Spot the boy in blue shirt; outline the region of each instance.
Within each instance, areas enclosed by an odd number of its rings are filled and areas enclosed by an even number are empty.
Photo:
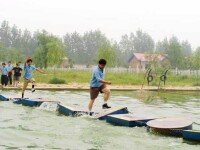
[[[35,70],[41,73],[42,73],[44,72],[38,69],[33,65],[32,64],[32,59],[29,58],[29,60],[28,58],[24,65],[24,82],[22,92],[22,98],[24,98],[24,92],[26,89],[29,83],[32,83],[32,92],[35,92],[35,87],[34,89],[35,81],[35,80],[32,76],[33,71]]]
[[[9,61],[7,66],[8,74],[8,82],[10,85],[11,87],[12,85],[12,74],[13,64],[12,66],[11,61]]]
[[[8,71],[6,67],[6,64],[4,63],[2,63],[1,71],[2,75],[1,76],[1,80],[2,88],[5,86],[3,85],[7,86],[8,82]]]
[[[107,83],[109,85],[112,83],[109,81],[105,81],[104,79],[105,73],[104,69],[106,65],[106,60],[104,59],[100,59],[99,62],[98,66],[95,69],[93,73],[92,80],[91,78],[90,85],[90,99],[91,99],[88,106],[89,112],[90,116],[91,115],[91,111],[93,106],[93,104],[95,100],[98,96],[99,92],[104,93],[104,104],[102,106],[103,109],[106,109],[111,108],[111,107],[107,105],[107,102],[110,96],[110,90],[107,86],[106,88]]]

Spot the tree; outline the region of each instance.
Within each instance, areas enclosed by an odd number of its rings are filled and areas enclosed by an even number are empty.
[[[200,68],[200,47],[198,47],[192,57],[192,65],[193,69],[199,70]]]
[[[116,64],[116,53],[114,47],[113,48],[109,42],[108,40],[107,42],[106,42],[103,44],[101,46],[98,51],[98,52],[97,56],[98,60],[103,58],[103,59],[107,60],[107,66],[110,67],[114,67]]]
[[[120,41],[119,44],[119,48],[121,53],[118,53],[119,56],[117,57],[120,57],[120,65],[121,63],[123,67],[124,66],[128,67],[128,59],[131,57],[135,50],[134,47],[134,35],[132,32],[129,37],[127,34],[126,34],[122,36]]]
[[[6,62],[7,52],[4,50],[5,48],[2,42],[0,42],[0,60],[4,62],[5,60]]]
[[[25,55],[19,50],[15,48],[11,47],[13,48],[9,48],[7,51],[7,60],[14,62],[12,63],[18,63],[16,62],[23,61],[25,59]]]
[[[47,54],[48,66],[51,66],[56,67],[61,64],[65,55],[64,50],[64,46],[61,40],[57,39],[57,40],[51,42],[47,44],[48,52]]]
[[[46,67],[51,66],[58,65],[63,58],[65,57],[64,48],[64,43],[63,45],[62,40],[55,36],[51,35],[45,31],[41,32],[43,33],[38,33],[38,43],[39,45],[34,56],[34,57],[36,60],[37,64],[41,67],[48,68]]]
[[[136,35],[134,37],[134,41],[133,39],[134,45],[135,52],[146,53],[152,53],[154,50],[154,41],[150,35],[141,31],[142,30],[138,30],[137,32],[136,30]]]
[[[0,32],[0,39],[2,43],[3,43],[5,47],[10,47],[11,45],[11,29],[10,29],[8,21],[3,21],[1,25]]]
[[[156,51],[155,49],[156,53],[163,54],[167,54],[169,50],[169,43],[167,38],[164,38],[163,41],[158,41],[156,44]]]
[[[190,57],[192,55],[192,51],[191,44],[187,41],[183,41],[181,44],[182,49],[184,57]]]
[[[182,67],[183,54],[182,51],[181,46],[179,42],[177,37],[173,36],[169,41],[169,49],[167,53],[168,53],[168,57],[173,68],[178,68]]]
[[[85,64],[94,64],[96,62],[96,58],[98,51],[101,46],[102,45],[106,42],[109,41],[106,37],[101,31],[97,30],[93,31],[85,32],[83,36],[84,48],[85,55],[84,55],[86,59],[85,60]]]

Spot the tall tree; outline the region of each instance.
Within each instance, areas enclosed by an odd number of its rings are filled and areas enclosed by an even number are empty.
[[[181,48],[181,44],[179,42],[177,37],[173,36],[169,41],[169,45],[168,56],[171,64],[173,68],[178,68],[182,67],[183,53]]]
[[[38,43],[39,45],[34,56],[34,57],[37,61],[35,62],[37,62],[39,66],[46,68],[49,66],[47,65],[52,66],[54,62],[57,66],[61,60],[65,57],[64,50],[64,45],[61,40],[57,37],[50,34],[45,31],[41,32],[43,33],[38,33]]]
[[[150,35],[141,31],[142,30],[138,30],[137,32],[136,30],[136,35],[134,37],[134,46],[135,52],[148,53],[150,53],[154,51],[154,41]]]
[[[61,64],[65,55],[64,49],[64,45],[60,39],[55,39],[55,40],[47,44],[48,52],[47,54],[48,66],[51,66],[56,67]]]
[[[94,64],[96,62],[96,58],[98,51],[98,50],[102,44],[103,44],[108,41],[109,41],[106,37],[101,31],[97,30],[93,31],[85,32],[83,36],[84,47],[84,51],[86,55],[84,56],[86,57],[85,62],[87,64]]]
[[[70,60],[71,58],[73,62],[78,63],[83,63],[84,55],[84,46],[82,37],[79,33],[75,32],[71,34],[66,34],[64,37],[64,43],[68,54],[70,58]]]
[[[194,53],[192,57],[192,65],[193,69],[200,70],[200,47],[198,47]]]
[[[98,59],[102,59],[102,58],[107,60],[107,66],[110,67],[114,67],[116,64],[116,52],[114,48],[114,46],[113,48],[108,40],[107,42],[106,42],[103,44],[101,46],[98,51],[97,59],[98,57]]]
[[[167,38],[164,38],[163,41],[158,41],[156,44],[156,51],[154,52],[162,54],[167,54],[169,50],[169,43]]]
[[[10,47],[11,45],[11,27],[10,29],[8,21],[3,21],[1,25],[0,32],[0,39],[2,43],[3,43],[5,47]]]
[[[187,41],[183,41],[181,44],[182,49],[184,57],[190,57],[192,53],[192,51],[191,44]]]

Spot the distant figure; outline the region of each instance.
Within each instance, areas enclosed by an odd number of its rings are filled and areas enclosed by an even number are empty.
[[[110,86],[111,82],[109,81],[105,81],[104,79],[105,73],[104,69],[106,65],[106,60],[104,59],[100,59],[99,62],[98,66],[95,69],[93,73],[92,80],[91,78],[90,85],[90,99],[91,99],[89,103],[88,110],[89,108],[89,115],[93,115],[91,113],[93,105],[93,104],[95,100],[98,96],[99,92],[104,93],[104,104],[102,106],[103,109],[108,109],[112,107],[108,106],[107,102],[110,96],[110,89],[107,87],[106,86],[108,83]]]
[[[14,76],[14,82],[13,86],[16,87],[18,86],[21,74],[22,70],[19,66],[18,62],[16,65],[17,66],[13,68]]]
[[[11,63],[11,61],[9,61],[7,66],[8,74],[8,81],[11,86],[12,86],[12,71],[13,67]]]
[[[20,80],[22,72],[24,68],[24,67],[21,62],[20,60],[18,63],[19,66],[22,70],[20,74],[19,81],[20,84]]]
[[[23,70],[24,66],[23,66],[21,61],[18,62],[19,67]]]
[[[1,74],[1,81],[2,89],[5,85],[6,87],[8,83],[8,71],[5,63],[2,63],[1,72],[2,76]]]
[[[24,65],[24,82],[22,92],[22,98],[24,98],[24,93],[28,85],[28,83],[32,83],[32,92],[35,92],[35,87],[34,89],[35,81],[35,80],[32,76],[33,71],[35,70],[41,72],[39,73],[43,73],[44,72],[38,69],[33,65],[32,64],[32,59],[30,58],[28,59],[27,60]]]

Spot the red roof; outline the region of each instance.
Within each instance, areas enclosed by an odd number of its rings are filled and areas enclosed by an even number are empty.
[[[151,54],[137,53],[133,53],[133,56],[140,61],[144,61],[142,62],[147,61],[145,62],[152,61],[162,61],[167,57],[165,55],[157,54]]]

